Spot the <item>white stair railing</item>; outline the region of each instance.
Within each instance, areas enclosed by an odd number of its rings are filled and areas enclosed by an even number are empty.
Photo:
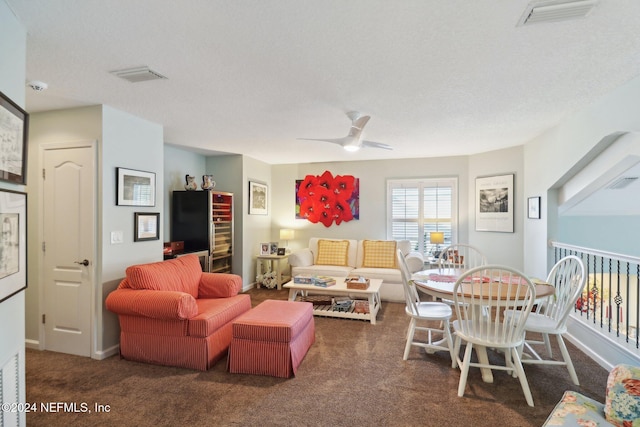
[[[640,258],[636,257],[576,246],[557,242],[550,242],[554,250],[555,261],[569,255],[576,255],[582,259],[587,270],[587,280],[582,295],[575,304],[572,317],[576,318],[625,347],[640,354]]]

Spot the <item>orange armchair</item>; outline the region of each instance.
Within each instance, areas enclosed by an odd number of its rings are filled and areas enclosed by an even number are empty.
[[[118,315],[120,324],[120,353],[122,358],[135,361],[201,370],[207,370],[226,354],[231,341],[233,320],[251,308],[250,295],[240,294],[242,283],[240,276],[232,274],[202,272],[198,257],[193,254],[166,261],[132,266],[126,269],[126,276],[115,290],[109,294],[106,300],[106,308]]]

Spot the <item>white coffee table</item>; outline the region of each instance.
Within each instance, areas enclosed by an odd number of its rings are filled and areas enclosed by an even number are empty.
[[[296,284],[292,280],[283,285],[284,288],[289,289],[289,301],[295,301],[300,296],[307,296],[310,291],[315,295],[328,295],[337,297],[341,296],[366,297],[369,305],[369,313],[358,313],[354,311],[354,303],[348,311],[333,311],[331,305],[314,306],[313,314],[319,316],[345,318],[364,320],[369,320],[372,324],[376,324],[376,317],[381,305],[379,290],[382,283],[382,279],[370,279],[369,287],[365,290],[349,289],[347,288],[344,277],[336,277],[336,284],[325,288],[313,285],[301,284]]]

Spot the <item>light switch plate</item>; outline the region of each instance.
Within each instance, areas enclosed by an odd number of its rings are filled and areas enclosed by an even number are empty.
[[[121,231],[112,231],[111,234],[111,244],[122,244],[123,242],[123,232]]]

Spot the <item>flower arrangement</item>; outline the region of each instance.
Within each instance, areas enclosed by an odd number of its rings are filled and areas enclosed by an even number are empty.
[[[272,289],[276,287],[277,285],[277,275],[275,271],[270,271],[263,274],[260,274],[256,276],[256,280],[259,285],[268,288]]]

